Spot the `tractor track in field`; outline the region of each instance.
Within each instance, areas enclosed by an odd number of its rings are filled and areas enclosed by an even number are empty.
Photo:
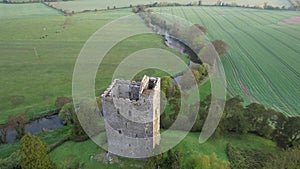
[[[224,17],[225,20],[235,28],[241,32],[242,32],[250,37],[261,46],[268,52],[270,53],[276,58],[284,65],[293,73],[300,79],[300,73],[298,72],[285,61],[277,55],[271,50],[267,47],[261,42],[257,40],[254,36],[249,33],[245,31],[240,29],[228,19],[229,18]],[[214,9],[213,10],[216,12]]]
[[[181,12],[182,12],[184,16],[187,21],[191,21],[189,20],[188,19],[188,18],[186,14],[182,8],[181,7]]]
[[[171,8],[171,14],[174,15],[173,8]]]
[[[252,63],[261,74],[263,78],[268,84],[277,98],[278,98],[291,114],[295,114],[294,111],[291,111],[287,104],[284,100],[280,95],[277,90],[275,86],[273,86],[271,81],[268,77],[263,71],[261,68],[251,56],[245,48],[231,35],[228,31],[224,29],[220,23],[216,21],[216,19],[209,14],[204,8],[202,8],[205,13],[212,19],[216,22],[223,31],[227,33],[227,35],[231,37],[231,38],[239,47],[245,54],[245,55]],[[232,26],[236,27],[235,25]],[[230,24],[232,24],[231,21]],[[239,30],[238,28],[237,30]]]
[[[233,72],[236,79],[239,79],[237,80],[239,85],[242,83],[241,80],[238,75],[239,74],[236,67],[232,62],[232,59],[230,62],[230,63],[233,69]],[[232,97],[233,96],[234,96],[233,92],[227,87],[226,88]],[[193,13],[197,16],[199,17],[197,18],[200,18],[199,14],[193,9],[192,8]],[[202,25],[206,25],[202,22],[204,21],[201,21]],[[231,58],[232,57],[228,56],[229,59],[231,59]],[[250,101],[252,99],[247,95],[249,97]],[[182,7],[181,10],[183,10]]]
[[[258,100],[256,100],[254,96],[250,93],[248,89],[241,80],[238,75],[238,71],[231,57],[228,57],[228,60],[230,64],[233,69],[233,71],[234,75],[237,80],[239,85],[243,91],[249,98],[252,102],[259,103]]]
[[[270,35],[268,36],[276,40],[284,46],[285,46],[292,51],[296,53],[300,53],[297,51],[288,44],[285,43],[281,41],[281,40],[267,32],[262,29],[258,28],[256,29],[258,29],[268,35]],[[251,26],[251,24],[250,24],[244,20],[234,15],[230,12],[232,15],[230,15],[236,18],[242,22],[243,23],[248,24],[246,25]],[[255,19],[256,23],[257,23],[261,24],[256,20]],[[245,15],[241,14],[242,15],[246,17]],[[243,32],[245,32],[244,30]]]
[[[199,22],[201,22],[201,25],[204,26],[205,24],[204,25],[202,18],[201,20],[201,16],[199,16],[199,15],[194,9],[193,7],[191,10],[198,18]],[[183,10],[183,9],[182,8],[182,10]]]
[[[292,38],[296,40],[299,40],[300,42],[300,38],[295,37],[295,36],[281,30],[275,27],[272,27],[272,29],[287,35]],[[251,14],[255,15],[257,18],[262,18],[260,19],[265,20],[267,19],[263,17],[259,15],[258,15],[255,13],[250,13]],[[265,26],[261,23],[263,22],[261,22],[256,19],[253,19],[251,16],[251,19],[256,20],[254,21],[258,23],[263,26]],[[248,16],[243,13],[239,13],[242,15],[246,17],[247,19],[247,17]],[[249,14],[249,12],[247,12],[248,14]]]
[[[285,18],[285,19],[290,18],[291,18],[291,16],[281,15],[277,14],[277,16]],[[266,13],[268,16],[269,17],[276,19],[280,19],[275,17],[269,13]],[[290,28],[294,31],[299,31],[299,30],[292,28]],[[275,23],[275,24],[279,24],[277,23],[279,22]],[[283,18],[282,20],[284,20]]]
[[[258,102],[255,98],[249,91],[240,78],[238,71],[238,70],[233,62],[232,58],[229,56],[227,57],[229,58],[228,61],[229,61],[231,66],[232,66],[234,75],[237,80],[238,83],[240,87],[243,91],[248,97],[252,102],[254,102],[258,103]],[[199,17],[200,17],[198,13],[192,9],[193,12]],[[219,24],[218,22],[218,24],[228,35],[228,32],[223,29]],[[227,90],[231,93],[232,93],[229,89],[228,87]],[[213,19],[215,22],[217,21],[213,18]],[[210,14],[209,17],[211,18]],[[231,34],[230,37],[232,38]]]

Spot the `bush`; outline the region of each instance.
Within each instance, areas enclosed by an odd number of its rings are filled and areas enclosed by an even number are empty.
[[[10,156],[4,159],[0,159],[0,168],[3,169],[21,169],[20,162],[20,155],[18,151],[13,153]]]
[[[226,152],[228,157],[231,164],[231,168],[234,169],[242,169],[240,168],[247,169],[260,168],[264,168],[267,166],[268,162],[272,160],[274,157],[274,155],[273,154],[264,152],[260,150],[243,150],[237,147],[232,146],[230,143],[228,144],[227,145]]]
[[[224,160],[220,159],[218,159],[216,154],[214,152],[213,154],[208,156],[209,155],[192,155],[188,160],[188,161],[185,166],[186,169],[199,169],[197,168],[206,169],[229,169],[230,167],[229,163]]]
[[[69,98],[64,96],[60,96],[59,98],[58,96],[55,102],[55,106],[57,109],[61,109],[66,103],[69,103],[73,101]]]
[[[61,109],[59,113],[59,118],[62,119],[62,120],[64,124],[64,125],[68,125],[73,124],[73,119],[75,115],[76,117],[74,106],[72,103],[68,103],[64,105]]]
[[[224,56],[226,54],[228,46],[227,45],[223,40],[216,40],[212,42],[212,43],[215,48],[215,49],[217,52],[219,56]]]

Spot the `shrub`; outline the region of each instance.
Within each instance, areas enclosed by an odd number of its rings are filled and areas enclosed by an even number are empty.
[[[55,102],[55,106],[57,109],[61,109],[66,103],[69,103],[73,101],[69,98],[64,96],[60,96],[59,98],[58,96]]]
[[[231,164],[231,168],[234,169],[241,169],[239,168],[247,169],[260,168],[264,168],[267,166],[268,162],[272,160],[274,157],[274,155],[270,153],[262,152],[264,151],[254,149],[252,150],[243,150],[237,147],[232,146],[230,143],[228,144],[227,145],[226,152],[228,157]]]
[[[212,43],[215,48],[215,49],[217,52],[219,56],[224,56],[226,54],[228,46],[227,45],[223,40],[216,40],[212,42]]]
[[[20,154],[17,150],[17,152],[12,153],[10,156],[4,159],[0,159],[0,168],[3,169],[21,169],[20,162]]]

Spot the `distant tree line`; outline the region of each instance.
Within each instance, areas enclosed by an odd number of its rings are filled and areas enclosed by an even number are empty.
[[[220,0],[218,0],[216,4],[212,6],[214,6],[235,7],[250,8],[259,9],[276,10],[295,10],[299,9],[299,2],[298,4],[297,0],[290,0],[288,1],[292,4],[291,5],[290,7],[283,6],[279,7],[280,6],[275,6],[269,5],[269,3],[268,2],[264,2],[264,4],[260,6],[257,5],[253,6],[248,5],[250,4],[246,5],[241,5],[236,2],[228,3],[226,3]],[[213,5],[208,5],[211,6]]]
[[[159,7],[178,6],[217,6],[232,7],[251,8],[258,9],[277,10],[299,10],[300,4],[300,2],[296,0],[287,0],[289,1],[291,5],[290,7],[284,6],[278,7],[280,6],[275,6],[269,5],[269,3],[268,2],[264,2],[264,4],[260,6],[256,5],[255,6],[245,5],[241,5],[236,2],[228,3],[222,2],[224,1],[218,0],[215,4],[209,5],[203,5],[202,0],[198,0],[200,1],[194,1],[186,4],[173,2],[156,2],[152,4],[141,4],[134,6],[130,5],[129,7],[132,7],[133,9],[132,11],[135,13],[141,12],[137,10],[134,10],[142,6],[143,6],[145,10],[146,8]]]

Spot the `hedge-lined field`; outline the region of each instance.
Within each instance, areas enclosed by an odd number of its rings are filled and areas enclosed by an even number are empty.
[[[185,18],[193,23],[197,23],[206,27],[208,31],[208,36],[211,40],[223,38],[229,47],[228,53],[222,60],[225,70],[229,89],[235,95],[242,95],[246,102],[255,101],[260,102],[268,107],[272,107],[289,115],[300,115],[300,104],[299,90],[300,78],[300,31],[300,27],[299,23],[283,24],[281,22],[292,17],[299,16],[299,12],[275,11],[234,8],[200,7],[179,7],[175,8],[163,8],[157,9],[157,11],[170,13]]]
[[[20,4],[14,5],[0,4],[0,15],[1,19],[0,26],[0,42],[0,104],[0,123],[3,123],[9,115],[16,114],[29,109],[28,115],[40,113],[54,108],[54,103],[57,96],[71,96],[73,68],[77,57],[85,41],[97,30],[102,26],[119,17],[130,14],[130,10],[123,10],[93,13],[94,14],[83,14],[70,17],[65,16],[59,12],[42,4]]]
[[[54,10],[48,7],[45,7],[45,5],[40,3],[24,4],[4,4],[0,3],[0,14],[1,26],[2,24],[2,20],[6,19],[9,20],[9,19],[26,18],[41,16],[57,16],[62,14],[62,13],[56,10]]]
[[[192,4],[196,5],[198,4],[198,0],[154,0],[156,1],[150,0],[76,0],[72,1],[63,1],[53,2],[49,3],[51,4],[58,8],[70,11],[78,12],[86,10],[93,10],[98,9],[96,10],[107,9],[108,7],[111,9],[116,8],[129,7],[130,5],[147,4],[152,4],[155,2],[159,2],[157,3],[164,2],[173,3],[188,4]],[[234,3],[241,6],[252,6],[250,7],[257,6],[262,7],[266,1],[268,4],[274,7],[280,7],[285,6],[286,8],[290,6],[290,3],[286,0],[267,0],[269,1],[261,0],[248,1],[242,0],[223,0],[221,1],[225,4],[230,4],[230,5]],[[202,0],[202,4],[205,5],[213,5],[217,4],[218,0]]]
[[[127,9],[80,14],[71,16],[65,16],[57,11],[42,4],[24,4],[12,5],[0,4],[0,8],[6,7],[6,11],[22,9],[23,16],[15,14],[7,15],[4,10],[0,10],[0,16],[8,15],[0,21],[0,31],[6,33],[0,34],[0,104],[0,124],[5,122],[9,115],[20,113],[28,109],[27,116],[30,117],[34,114],[39,114],[54,108],[55,99],[60,96],[64,96],[71,97],[72,91],[72,78],[74,66],[81,49],[90,36],[96,31],[106,24],[120,17],[132,14],[131,9]],[[162,48],[177,54],[179,53],[169,48],[164,45],[161,37],[153,33],[134,37],[125,40],[121,42],[112,49],[103,61],[96,78],[97,95],[100,95],[100,91],[106,89],[111,82],[114,71],[122,59],[138,50],[149,48]],[[38,7],[39,11],[50,11],[48,15],[41,15],[34,12],[34,7]],[[136,16],[136,21],[143,27],[152,31],[144,25],[143,20]],[[158,75],[163,72],[155,72],[148,71],[149,75]],[[188,62],[187,56],[183,55],[178,55],[187,62]]]

